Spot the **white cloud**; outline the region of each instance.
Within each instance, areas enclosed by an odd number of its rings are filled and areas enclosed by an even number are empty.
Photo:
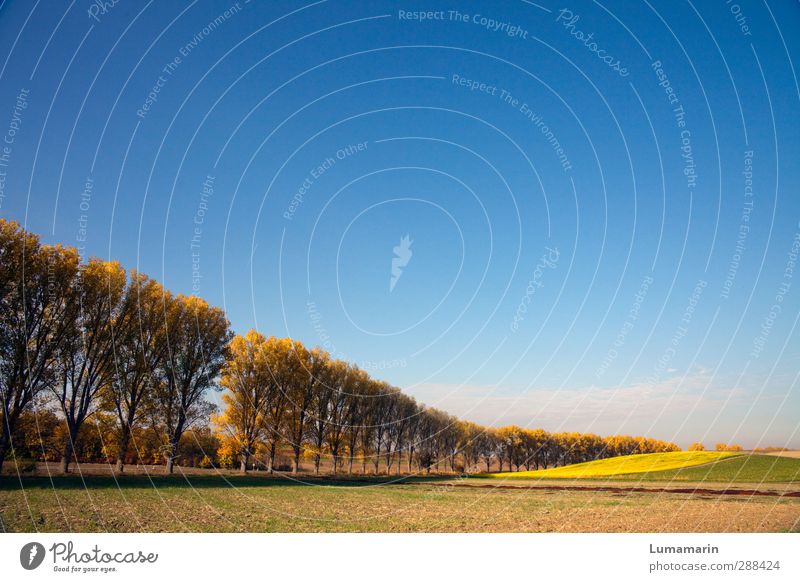
[[[658,438],[674,438],[676,430],[691,413],[701,414],[716,410],[726,402],[730,403],[741,401],[745,391],[741,389],[718,388],[711,386],[712,371],[698,368],[688,375],[672,377],[654,384],[642,383],[616,387],[590,387],[583,389],[559,389],[541,388],[518,394],[511,394],[489,386],[442,384],[422,384],[409,389],[410,393],[422,402],[447,411],[459,417],[492,426],[515,424],[531,427],[541,427],[553,431],[591,431],[604,434],[623,433],[645,434]],[[699,428],[696,423],[686,429],[688,433],[698,434]]]

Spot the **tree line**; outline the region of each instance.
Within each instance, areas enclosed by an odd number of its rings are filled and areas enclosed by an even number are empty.
[[[118,262],[93,259],[83,262],[76,248],[45,244],[14,222],[0,219],[0,448],[0,468],[12,446],[15,430],[24,412],[38,405],[56,407],[64,425],[61,460],[63,472],[68,470],[82,428],[90,416],[100,409],[115,416],[118,439],[114,455],[118,470],[122,472],[135,427],[146,422],[157,433],[168,473],[172,471],[183,432],[200,420],[207,419],[214,405],[206,398],[225,363],[232,334],[224,313],[197,297],[172,294],[159,283],[134,269],[127,273]]]
[[[738,444],[732,443],[731,444],[725,443],[717,443],[715,446],[715,451],[720,452],[741,452],[744,450],[742,446]],[[703,443],[699,442],[695,442],[690,445],[688,449],[690,451],[705,451],[706,449]],[[770,447],[768,448],[772,449],[775,447]],[[754,449],[754,453],[758,451]],[[781,450],[776,448],[774,449]]]
[[[512,426],[490,429],[421,404],[395,387],[374,378],[354,364],[331,358],[325,351],[288,338],[268,337],[254,330],[235,336],[223,311],[194,296],[174,294],[143,273],[125,269],[116,261],[82,260],[76,248],[46,244],[14,222],[0,219],[0,469],[9,452],[48,459],[60,458],[64,473],[75,459],[114,462],[121,473],[126,463],[147,459],[163,463],[170,474],[176,462],[215,466],[298,471],[305,459],[319,472],[324,458],[331,472],[384,473],[537,469],[619,455],[680,450],[675,444],[642,437],[547,432]],[[221,408],[210,396],[221,390]],[[289,457],[289,468],[279,460]],[[91,419],[94,430],[84,428]]]

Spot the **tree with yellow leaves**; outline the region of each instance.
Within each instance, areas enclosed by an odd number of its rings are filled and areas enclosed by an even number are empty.
[[[266,437],[269,454],[267,467],[270,472],[274,472],[276,455],[279,447],[285,438],[285,428],[287,420],[287,411],[294,406],[293,397],[298,391],[298,386],[306,382],[308,376],[304,357],[305,349],[301,342],[287,338],[281,338],[269,337],[264,345],[267,370],[270,384],[270,388],[267,393],[268,397],[267,407],[265,413],[269,429]]]
[[[0,470],[11,445],[12,434],[21,415],[32,403],[37,396],[55,383],[58,352],[70,330],[75,306],[69,299],[81,260],[75,248],[42,245],[37,236],[27,232],[17,223],[0,219]]]
[[[169,295],[165,297],[164,308],[168,314],[168,352],[163,364],[161,381],[156,384],[154,394],[156,426],[162,434],[162,445],[166,460],[166,473],[171,474],[181,438],[185,431],[199,421],[208,419],[214,407],[205,397],[209,391],[215,389],[222,368],[226,361],[229,343],[232,337],[228,321],[223,310],[211,306],[203,299],[193,296],[178,295],[171,301]]]
[[[325,351],[319,348],[308,350],[299,342],[295,342],[295,354],[303,371],[295,382],[290,383],[289,388],[291,392],[288,396],[289,404],[287,412],[286,437],[293,450],[293,473],[297,473],[299,469],[300,458],[309,427],[315,420],[310,414],[316,395],[320,390],[324,381],[325,371],[330,359],[329,354]]]
[[[247,472],[249,459],[255,451],[257,445],[265,440],[270,428],[267,423],[267,407],[271,399],[271,392],[274,386],[270,379],[270,372],[267,357],[267,339],[255,330],[251,330],[244,336],[236,335],[231,342],[228,359],[222,371],[221,385],[225,388],[222,398],[226,409],[218,416],[214,417],[214,424],[220,429],[224,436],[223,442],[229,451],[234,449],[234,454],[240,458],[240,472]]]
[[[96,402],[101,391],[110,387],[113,383],[114,365],[114,320],[120,316],[126,280],[125,272],[119,263],[93,259],[81,266],[65,298],[71,307],[68,313],[68,330],[58,350],[57,368],[59,381],[51,387],[66,422],[66,434],[61,461],[62,472],[67,473],[81,427],[88,416],[95,412]]]
[[[102,395],[102,408],[113,411],[117,418],[118,428],[116,455],[116,468],[119,473],[123,472],[130,445],[145,413],[152,410],[152,401],[155,388],[159,380],[159,373],[168,349],[167,333],[168,325],[168,313],[164,308],[165,302],[171,301],[171,296],[160,283],[137,271],[131,271],[123,297],[119,315],[115,318],[113,335],[114,377],[112,384]]]

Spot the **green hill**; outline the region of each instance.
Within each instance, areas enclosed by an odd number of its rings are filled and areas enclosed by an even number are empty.
[[[481,477],[513,479],[602,479],[635,481],[734,482],[758,483],[763,482],[800,482],[800,458],[756,454],[701,451],[703,452],[674,452],[624,456],[536,471],[513,472],[486,474]]]
[[[642,475],[626,475],[618,477],[627,480],[639,479],[650,481],[680,481],[691,482],[702,481],[731,483],[736,482],[759,483],[800,482],[800,459],[785,457],[756,454],[746,454],[705,465],[688,467],[679,469],[646,473]]]

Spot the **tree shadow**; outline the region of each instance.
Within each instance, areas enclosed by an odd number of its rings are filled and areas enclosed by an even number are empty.
[[[190,474],[163,475],[159,474],[83,475],[73,473],[68,475],[36,476],[19,476],[6,474],[0,477],[0,491],[13,491],[33,489],[48,490],[123,489],[169,489],[242,488],[337,487],[361,487],[434,483],[453,480],[455,476],[405,476],[397,477],[377,476],[363,476],[343,477],[296,475],[210,474],[206,475]]]

